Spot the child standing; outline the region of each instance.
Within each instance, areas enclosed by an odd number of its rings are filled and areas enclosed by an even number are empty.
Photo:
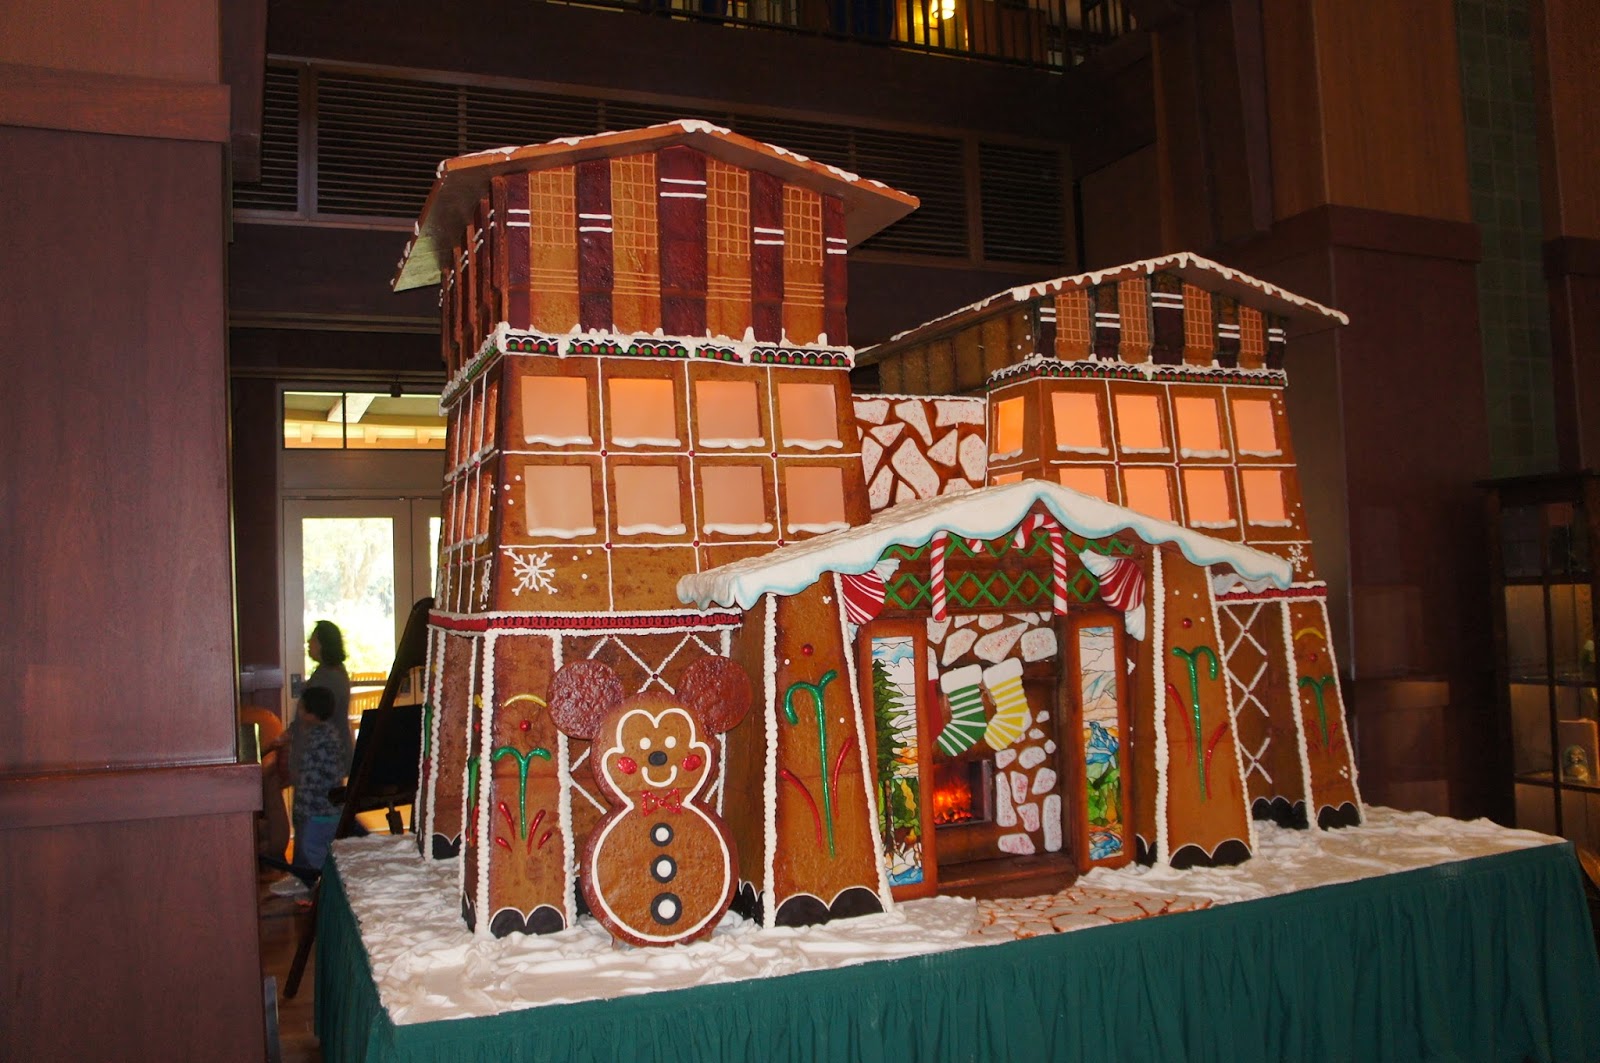
[[[273,893],[290,897],[304,891],[303,881],[314,880],[323,865],[340,816],[340,809],[329,800],[329,791],[343,781],[347,771],[347,745],[338,729],[347,725],[335,712],[336,702],[333,692],[321,686],[306,686],[302,692],[297,717],[289,732],[291,776],[294,789],[293,805],[294,843],[293,876],[273,885]]]

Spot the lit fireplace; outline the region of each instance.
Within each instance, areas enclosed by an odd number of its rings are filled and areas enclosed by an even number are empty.
[[[941,827],[989,820],[991,816],[992,762],[987,760],[970,760],[937,764],[934,771],[933,818],[935,825]]]

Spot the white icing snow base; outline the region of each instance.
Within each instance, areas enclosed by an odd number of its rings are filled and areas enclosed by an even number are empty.
[[[955,898],[931,898],[901,903],[892,912],[813,927],[764,929],[730,912],[710,939],[688,946],[659,949],[613,948],[609,937],[590,917],[557,934],[475,939],[459,916],[456,861],[421,862],[409,837],[372,836],[335,842],[338,870],[361,931],[381,1000],[395,1024],[486,1016],[526,1008],[790,974],[991,944],[1010,939],[980,932],[977,901]],[[1337,831],[1293,831],[1262,823],[1258,855],[1239,867],[1176,872],[1163,868],[1096,869],[1077,881],[1096,890],[1202,898],[1229,903],[1553,843],[1560,840],[1482,821],[1466,822],[1369,806],[1364,826]]]

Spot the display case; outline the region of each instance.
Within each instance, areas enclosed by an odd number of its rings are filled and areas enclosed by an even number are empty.
[[[1495,481],[1486,485],[1489,491],[1498,681],[1502,712],[1502,737],[1507,746],[1516,825],[1569,838],[1590,851],[1600,850],[1600,680],[1594,644],[1598,617],[1593,583],[1600,568],[1600,475],[1585,473]]]

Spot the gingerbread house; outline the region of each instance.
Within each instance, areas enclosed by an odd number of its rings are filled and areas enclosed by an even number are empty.
[[[1074,871],[1141,858],[1183,866],[1248,857],[1256,814],[1322,827],[1357,821],[1360,805],[1327,631],[1324,588],[1314,582],[1281,397],[1286,322],[1343,320],[1334,312],[1189,255],[1007,292],[898,337],[869,355],[895,391],[914,365],[949,364],[940,386],[968,396],[852,396],[845,316],[846,249],[916,207],[905,194],[699,122],[470,155],[444,162],[395,285],[440,284],[449,437],[440,574],[430,635],[426,728],[416,826],[425,856],[460,855],[461,908],[480,933],[557,930],[576,920],[578,854],[608,805],[592,780],[589,743],[558,730],[549,708],[552,677],[572,661],[605,664],[629,695],[673,691],[693,663],[718,655],[739,663],[756,693],[748,716],[716,739],[722,764],[703,798],[725,819],[737,855],[738,909],[770,927],[880,911],[899,898],[1045,866]]]

